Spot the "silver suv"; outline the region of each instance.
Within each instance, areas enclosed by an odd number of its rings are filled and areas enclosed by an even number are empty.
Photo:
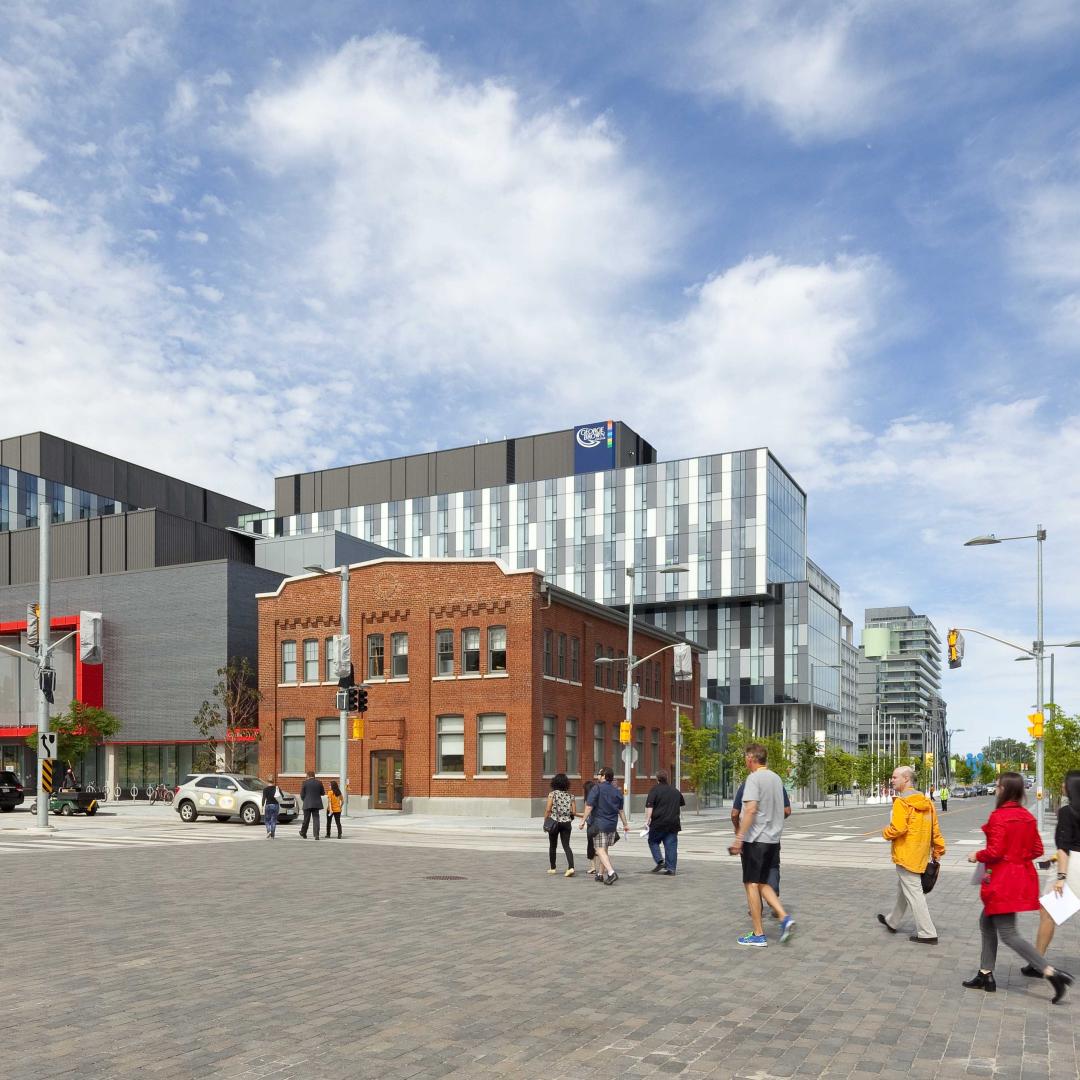
[[[247,825],[257,825],[262,818],[261,795],[267,783],[259,778],[236,774],[202,773],[186,776],[174,793],[173,806],[184,822],[193,822],[202,814],[213,815],[219,822],[238,817]],[[297,801],[294,796],[278,788],[279,822],[286,823],[294,820],[298,813]]]

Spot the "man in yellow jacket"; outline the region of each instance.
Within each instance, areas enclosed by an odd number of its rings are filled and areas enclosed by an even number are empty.
[[[882,830],[884,839],[891,841],[893,862],[896,866],[898,881],[896,904],[888,917],[879,913],[876,918],[891,933],[895,933],[909,907],[915,919],[916,933],[908,939],[916,943],[937,944],[938,938],[921,885],[921,875],[931,858],[940,859],[946,849],[932,801],[914,787],[914,771],[908,766],[897,766],[892,775],[892,785],[895,793],[890,823]]]

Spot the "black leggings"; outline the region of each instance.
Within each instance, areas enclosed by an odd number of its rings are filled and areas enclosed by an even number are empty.
[[[342,834],[341,819],[341,812],[332,812],[328,811],[326,815],[326,832],[325,834],[328,839],[331,835],[331,823],[335,821],[337,829],[337,837],[341,838]]]
[[[569,870],[574,868],[574,857],[571,849],[570,842],[572,823],[562,823],[549,833],[549,858],[550,868],[554,870],[556,866],[556,859],[557,843],[561,839],[562,845],[567,861]]]

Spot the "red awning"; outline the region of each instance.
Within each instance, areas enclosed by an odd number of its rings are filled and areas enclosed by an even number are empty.
[[[31,726],[12,727],[0,727],[0,739],[5,739],[24,738],[35,733],[38,728]]]

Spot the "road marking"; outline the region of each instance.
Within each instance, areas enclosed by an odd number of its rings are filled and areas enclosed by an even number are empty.
[[[839,842],[854,839],[855,837],[851,835],[824,835],[819,838],[820,840],[830,842]]]

